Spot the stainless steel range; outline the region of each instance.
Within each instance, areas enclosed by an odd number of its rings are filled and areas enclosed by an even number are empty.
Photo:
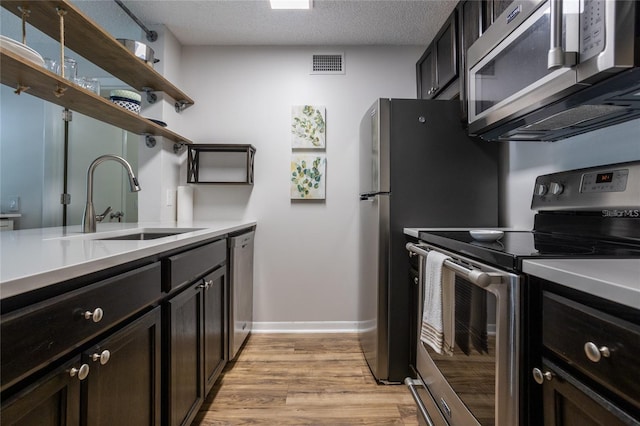
[[[523,261],[545,259],[640,259],[640,161],[541,175],[535,182],[531,208],[537,212],[533,231],[509,231],[472,233],[467,230],[420,230],[418,243],[407,243],[408,254],[419,262],[417,297],[415,376],[406,380],[419,408],[418,415],[421,425],[493,425],[504,426],[537,424],[530,413],[541,400],[531,386],[530,366],[535,362],[528,354],[538,343],[528,331],[533,330],[539,335],[539,325],[531,322],[543,320],[528,311],[530,292],[528,278],[523,272]],[[622,402],[623,406],[640,406],[639,401]]]

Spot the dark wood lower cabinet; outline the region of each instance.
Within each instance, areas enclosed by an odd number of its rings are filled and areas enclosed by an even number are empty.
[[[27,426],[145,426],[190,425],[227,362],[228,344],[228,292],[225,238],[210,243],[168,255],[160,261],[56,296],[50,300],[20,307],[1,316],[2,335],[0,424]]]
[[[169,324],[167,341],[168,347],[166,351],[168,358],[167,378],[168,406],[167,418],[170,425],[179,425],[188,424],[192,421],[204,399],[203,369],[202,318],[203,294],[202,287],[202,279],[196,283],[190,284],[188,288],[167,302],[166,318]]]
[[[554,375],[551,380],[545,380],[542,387],[543,395],[544,426],[586,426],[595,425],[617,426],[638,424],[637,421],[582,383],[570,377],[556,366],[545,364],[545,371],[551,371]]]
[[[226,364],[227,345],[227,314],[226,305],[228,287],[226,269],[224,265],[212,273],[204,277],[205,283],[203,302],[204,303],[203,312],[204,365],[205,385],[205,396],[211,389]]]
[[[88,379],[82,382],[84,401],[82,413],[84,418],[83,424],[108,426],[115,425],[161,425],[161,372],[160,368],[161,354],[161,321],[159,306],[141,318],[93,347],[83,354],[83,362],[90,365],[91,370]]]
[[[79,354],[63,365],[13,396],[1,406],[1,424],[33,426],[117,425],[122,426],[160,425],[160,309],[156,308],[110,336],[81,355]],[[86,377],[77,370],[88,370]]]
[[[168,403],[166,416],[171,426],[191,424],[206,395],[213,385],[225,365],[226,343],[226,265],[223,264],[211,273],[189,285],[186,289],[167,302],[165,319],[168,323],[167,350],[168,362],[167,393]]]
[[[14,396],[3,404],[0,413],[0,424],[5,425],[30,426],[34,425],[45,426],[79,426],[80,383],[79,378],[70,376],[70,369],[75,368],[80,368],[80,354],[68,362],[50,373],[43,378]]]

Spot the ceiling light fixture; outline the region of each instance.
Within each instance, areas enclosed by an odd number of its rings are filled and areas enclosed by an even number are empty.
[[[312,5],[312,0],[270,0],[271,8],[274,9],[296,9],[300,10],[305,9],[311,9]]]

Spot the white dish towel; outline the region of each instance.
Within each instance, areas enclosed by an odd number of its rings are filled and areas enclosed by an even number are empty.
[[[433,250],[427,255],[424,267],[424,299],[421,332],[421,341],[430,346],[439,354],[453,355],[453,322],[450,317],[453,311],[451,307],[453,300],[452,290],[454,286],[449,281],[452,273],[443,269],[444,261],[451,257]]]

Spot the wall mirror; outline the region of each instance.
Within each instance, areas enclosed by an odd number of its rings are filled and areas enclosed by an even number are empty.
[[[86,177],[88,165],[98,156],[108,153],[123,156],[137,171],[140,136],[75,112],[71,113],[71,121],[64,121],[64,108],[24,93],[16,95],[13,87],[0,85],[0,220],[12,221],[15,229],[23,229],[80,224],[86,200]],[[137,193],[129,192],[127,179],[122,167],[114,162],[105,162],[96,169],[94,177],[94,205],[97,213],[101,213],[110,205],[113,214],[104,220],[137,222]],[[81,10],[116,37],[143,40],[138,27],[112,2],[94,2],[80,1],[75,3]],[[127,86],[107,73],[66,48],[65,55],[76,59],[78,76],[97,78],[101,86],[101,96],[108,98],[110,90]],[[60,59],[60,44],[28,24],[26,28],[26,44],[45,58]],[[22,42],[22,20],[0,7],[0,34]],[[63,203],[62,194],[69,194],[68,204]]]

